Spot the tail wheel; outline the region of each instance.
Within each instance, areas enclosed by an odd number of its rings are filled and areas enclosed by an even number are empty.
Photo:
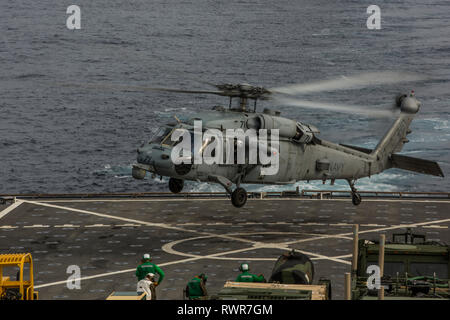
[[[181,192],[184,186],[184,181],[180,179],[172,178],[170,178],[169,181],[169,188],[172,193],[177,193]]]
[[[243,188],[237,188],[232,192],[231,196],[231,200],[233,205],[238,208],[244,206],[247,200],[247,191]]]

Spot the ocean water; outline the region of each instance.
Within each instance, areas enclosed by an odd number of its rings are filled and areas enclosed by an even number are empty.
[[[373,108],[392,103],[396,94],[414,89],[423,106],[411,127],[412,132],[402,154],[439,161],[446,177],[440,178],[392,169],[374,177],[359,180],[357,186],[360,190],[448,191],[450,168],[450,129],[449,125],[450,83],[450,2],[443,0],[380,1],[382,30],[368,30],[366,26],[368,1],[294,0],[232,0],[228,1],[198,0],[121,1],[117,0],[35,1],[17,0],[0,4],[0,193],[167,191],[167,178],[136,181],[131,176],[131,166],[136,157],[136,149],[163,122],[173,117],[206,110],[217,104],[227,105],[227,99],[219,97],[102,89],[85,89],[60,85],[69,82],[210,89],[195,80],[218,83],[243,82],[270,87],[307,82],[363,72],[400,70],[426,74],[426,81],[335,92],[323,92],[305,97],[312,100],[367,106]],[[265,102],[259,106],[280,110],[283,116],[318,126],[322,139],[373,148],[390,125],[390,120],[275,105]],[[66,25],[66,9],[72,3],[81,7],[81,30],[67,30]],[[208,184],[188,183],[185,190],[202,191],[222,191],[221,187]],[[284,186],[249,186],[249,190],[271,190],[294,189],[294,185]],[[305,189],[330,188],[319,182],[298,182],[298,186]],[[347,183],[337,181],[333,189],[348,189]]]

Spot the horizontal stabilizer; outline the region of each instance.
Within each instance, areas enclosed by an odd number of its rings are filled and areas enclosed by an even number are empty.
[[[393,168],[397,168],[401,169],[420,173],[425,174],[437,176],[444,177],[444,175],[438,163],[433,161],[410,157],[396,154],[391,154],[391,161]]]
[[[422,159],[405,156],[404,155],[392,154],[390,160],[392,167],[395,168],[436,176],[445,177],[438,163],[436,162]],[[341,144],[342,146],[362,152],[367,154],[371,154],[373,150],[356,146]]]

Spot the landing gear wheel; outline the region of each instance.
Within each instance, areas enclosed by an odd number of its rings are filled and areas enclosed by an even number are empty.
[[[238,208],[244,206],[247,200],[247,193],[245,189],[239,187],[234,190],[231,195],[231,200],[233,205]]]
[[[348,182],[351,189],[352,201],[352,203],[356,206],[360,204],[361,202],[361,198],[360,194],[357,193],[357,188],[356,190],[355,185],[356,179],[354,180],[347,179],[347,183]]]
[[[177,193],[181,192],[184,186],[184,181],[180,179],[172,178],[170,178],[169,181],[169,188],[172,193]]]
[[[352,193],[352,203],[356,206],[360,204],[361,202],[361,196],[357,193]]]

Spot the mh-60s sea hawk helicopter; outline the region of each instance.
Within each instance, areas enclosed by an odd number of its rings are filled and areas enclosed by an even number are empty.
[[[436,162],[406,156],[397,154],[408,141],[406,137],[411,131],[408,127],[421,106],[413,92],[397,96],[395,103],[397,110],[396,120],[378,144],[373,150],[354,146],[333,143],[319,138],[317,127],[283,117],[279,113],[266,109],[262,112],[256,112],[256,101],[272,99],[281,104],[312,108],[325,108],[340,112],[363,113],[372,116],[381,116],[392,115],[392,111],[375,110],[370,111],[359,107],[332,105],[301,100],[293,96],[297,94],[342,89],[347,89],[376,84],[420,80],[416,75],[390,72],[379,72],[303,85],[294,85],[286,87],[268,89],[244,84],[230,84],[214,85],[217,90],[212,91],[138,87],[133,89],[200,94],[211,94],[229,97],[230,101],[228,108],[217,106],[211,111],[194,115],[183,122],[175,116],[177,121],[163,126],[151,140],[138,148],[137,163],[133,165],[132,176],[137,179],[144,179],[146,172],[169,177],[169,189],[176,194],[183,189],[184,180],[218,183],[224,187],[235,207],[241,207],[247,202],[247,192],[240,184],[291,184],[301,180],[330,180],[332,185],[336,179],[345,179],[350,185],[353,205],[359,205],[362,199],[354,186],[357,179],[374,175],[391,168],[396,168],[443,177],[442,171]],[[264,165],[245,162],[241,164],[197,164],[190,162],[175,164],[171,157],[172,149],[179,143],[171,138],[176,129],[194,130],[194,121],[202,121],[203,129],[216,129],[224,132],[228,129],[258,130],[263,129],[271,130],[278,129],[279,135],[279,168],[277,173],[272,175],[262,175]],[[232,104],[233,98],[238,100],[237,107]],[[253,106],[249,105],[250,99],[254,102]],[[234,183],[236,188],[232,189]]]
[[[144,179],[147,172],[157,175],[169,177],[169,189],[176,194],[183,189],[184,180],[219,183],[231,197],[232,204],[237,207],[241,207],[247,202],[247,193],[240,184],[291,184],[301,180],[330,180],[332,185],[336,179],[345,179],[350,185],[353,205],[360,204],[361,198],[354,186],[357,179],[374,175],[391,168],[396,168],[443,177],[442,170],[436,162],[406,156],[397,154],[408,140],[406,136],[411,132],[409,125],[420,108],[420,103],[415,97],[414,93],[398,95],[395,100],[396,111],[399,111],[393,124],[373,150],[354,146],[333,143],[319,138],[317,128],[311,125],[282,117],[279,112],[266,109],[262,112],[256,112],[256,100],[272,100],[278,104],[296,106],[304,108],[325,109],[341,112],[385,117],[394,115],[394,111],[378,110],[371,110],[355,106],[320,103],[298,99],[296,95],[301,94],[344,89],[352,89],[370,85],[389,84],[398,82],[424,80],[424,77],[409,73],[391,72],[377,72],[307,84],[293,85],[269,89],[245,84],[229,84],[213,85],[217,90],[191,90],[128,86],[68,84],[83,87],[151,91],[160,91],[176,93],[209,94],[229,97],[230,101],[228,109],[217,105],[212,111],[196,114],[183,122],[175,116],[177,122],[164,125],[151,140],[138,148],[137,163],[133,165],[132,176],[137,179]],[[192,163],[199,153],[203,153],[214,139],[204,141],[201,148],[192,150],[184,163],[175,163],[172,158],[172,153],[181,141],[173,138],[174,134],[181,129],[195,132],[196,121],[202,121],[202,131],[215,130],[222,133],[228,130],[256,131],[277,131],[279,135],[277,140],[278,168],[275,174],[264,174],[265,166],[261,161],[254,163],[246,155],[244,162],[234,163]],[[233,142],[240,147],[240,151],[248,149],[249,140],[245,137],[241,140],[237,139]],[[237,100],[238,105],[233,107],[232,102]],[[250,99],[254,101],[252,109],[249,103]],[[219,146],[229,145],[229,140]],[[236,188],[232,189],[234,183]]]

